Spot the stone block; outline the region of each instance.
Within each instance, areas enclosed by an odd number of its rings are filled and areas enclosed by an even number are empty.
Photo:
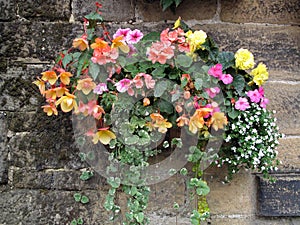
[[[73,14],[75,18],[75,20],[79,21],[83,21],[83,17],[88,14],[92,12],[95,12],[96,8],[95,4],[96,2],[100,2],[102,4],[102,8],[100,9],[103,19],[107,21],[119,22],[123,22],[131,20],[135,19],[134,18],[134,5],[132,1],[128,0],[124,0],[120,1],[116,0],[102,1],[90,0],[92,1],[77,0],[72,1]]]
[[[289,71],[281,70],[269,70],[269,81],[300,81],[300,72],[298,71],[293,72]]]
[[[16,188],[26,189],[30,188],[34,189],[61,190],[75,191],[76,190],[95,190],[100,189],[104,191],[108,189],[105,178],[96,173],[95,172],[94,176],[87,181],[83,181],[79,178],[82,172],[81,171],[77,171],[65,169],[49,169],[41,171],[30,170],[27,168],[12,168],[12,185]]]
[[[300,84],[296,83],[272,82],[267,82],[265,85],[265,93],[266,97],[270,100],[270,104],[267,106],[271,110],[276,110],[275,116],[278,120],[277,123],[279,127],[281,132],[287,135],[295,135],[300,134],[300,120],[299,122],[300,112],[299,108],[300,106]]]
[[[105,193],[99,190],[97,191],[88,191],[82,192],[90,198],[90,202],[84,205],[80,203],[76,203],[73,196],[77,192],[71,191],[57,191],[21,189],[17,190],[12,190],[1,192],[0,216],[0,224],[10,225],[23,224],[29,224],[42,225],[46,224],[53,225],[69,224],[75,218],[83,217],[84,221],[84,224],[90,225],[95,224],[110,224],[107,223],[109,215],[102,207],[102,202],[105,198]]]
[[[16,9],[15,0],[0,0],[0,21],[8,21],[12,20],[16,18]]]
[[[7,144],[7,135],[8,129],[7,131],[6,113],[0,111],[0,184],[4,184],[7,183],[8,179],[8,165],[7,160],[8,154],[8,150],[6,146]]]
[[[300,138],[294,137],[290,137],[281,139],[280,142],[278,149],[279,152],[278,157],[282,162],[282,163],[279,168],[282,170],[293,171],[300,171],[300,154],[299,150],[300,142]]]
[[[241,23],[247,23],[251,22],[256,23],[263,23],[286,24],[300,24],[300,5],[298,0],[292,0],[288,1],[282,0],[276,1],[268,0],[264,1],[254,0],[221,0],[221,11],[220,16],[222,21],[228,22]]]
[[[163,12],[159,0],[138,0],[136,4],[136,17],[138,21],[141,20],[145,22],[150,22],[166,20],[176,20],[180,15],[183,20],[206,20],[211,19],[215,16],[217,9],[217,0],[210,1],[212,0],[204,0],[200,1],[186,0],[177,7],[174,14],[170,8]]]
[[[216,218],[212,217],[211,220],[211,224],[214,225],[289,225],[293,224],[298,225],[300,221],[300,218],[289,218],[271,219],[273,218],[268,219],[260,218],[253,216],[247,217],[245,218],[238,215],[233,215],[226,218]]]
[[[258,214],[262,216],[268,216],[272,217],[277,216],[300,216],[300,194],[299,189],[300,191],[300,174],[279,174],[274,176],[276,177],[276,183],[271,183],[259,177],[258,188]]]
[[[245,48],[250,50],[254,54],[255,62],[257,63],[261,62],[265,63],[270,70],[284,70],[292,72],[299,72],[299,63],[300,57],[299,50],[300,42],[299,35],[300,29],[299,27],[259,25],[249,25],[227,24],[209,24],[203,25],[199,24],[192,27],[195,29],[201,29],[210,34],[222,50],[235,52],[240,48]]]
[[[39,20],[50,21],[61,20],[68,21],[71,15],[71,13],[70,0],[16,0],[18,9],[19,16],[25,18],[29,20]]]
[[[11,59],[11,60],[19,58],[29,58],[29,57],[38,59],[42,61],[53,60],[56,58],[59,52],[72,46],[72,40],[77,36],[76,32],[82,27],[79,25],[67,23],[35,22],[8,22],[6,23],[0,23],[0,27],[1,33],[0,40],[1,44],[0,49],[0,57],[6,57]]]
[[[211,191],[206,198],[211,209],[211,215],[214,216],[221,215],[225,217],[232,215],[248,216],[255,213],[255,203],[256,195],[255,180],[255,176],[248,171],[242,170],[238,173],[234,175],[232,181],[229,183],[224,183],[226,173],[225,169],[220,169],[215,167],[211,167],[205,171],[205,177],[207,181]]]

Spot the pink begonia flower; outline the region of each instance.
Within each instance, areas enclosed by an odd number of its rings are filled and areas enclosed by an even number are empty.
[[[128,95],[133,96],[134,95],[134,91],[133,88],[129,87],[127,90]]]
[[[252,103],[253,102],[258,103],[261,99],[263,97],[259,91],[260,90],[255,89],[257,90],[252,91],[248,91],[247,94],[247,95],[250,99]]]
[[[124,28],[126,29],[119,28],[113,36],[114,40],[116,37],[123,36],[124,38],[125,39],[126,39],[128,34],[131,30],[130,28]]]
[[[100,83],[94,88],[93,93],[101,95],[102,94],[104,93],[102,92],[107,92],[108,90],[107,85],[104,83]]]
[[[250,107],[249,103],[247,99],[247,98],[240,97],[238,101],[235,102],[235,109],[237,109],[243,111]]]
[[[269,102],[269,100],[268,99],[263,97],[261,100],[260,105],[262,108],[266,108],[266,106]]]
[[[131,80],[129,79],[125,79],[127,78],[120,80],[119,82],[114,85],[115,87],[116,85],[117,90],[121,93],[122,93],[126,92],[129,88],[131,84]]]
[[[212,76],[217,78],[221,78],[223,74],[222,71],[222,64],[216,64],[216,65],[211,67],[208,71],[208,74]]]
[[[206,88],[205,90],[207,94],[208,94],[210,98],[213,98],[220,92],[220,88],[216,87],[212,88]]]
[[[138,74],[134,77],[133,82],[135,86],[135,87],[139,89],[143,87],[144,84],[142,80],[143,75],[144,74],[140,73]]]
[[[258,92],[262,95],[260,96],[264,97],[264,89],[261,85],[261,87],[259,87]]]
[[[117,48],[111,48],[108,46],[103,48],[98,48],[94,49],[93,56],[91,59],[93,63],[101,65],[103,65],[110,62],[115,63],[117,58],[119,57]]]
[[[229,74],[222,74],[220,78],[224,84],[228,84],[232,83],[233,79],[233,77]]]
[[[213,110],[208,114],[203,118],[207,118],[211,116],[216,112],[220,112],[220,109],[217,103],[215,102],[210,103],[212,104],[208,104],[204,107],[206,108],[210,108]]]
[[[143,76],[145,80],[145,82],[147,89],[153,89],[155,85],[155,81],[156,80],[152,79],[152,76],[148,74],[143,74]]]
[[[129,44],[134,44],[138,42],[143,38],[143,34],[140,30],[136,29],[132,31],[129,31],[129,32],[126,37],[126,42]]]
[[[169,42],[154,42],[151,47],[147,49],[147,52],[148,58],[152,61],[153,65],[155,62],[160,62],[158,63],[165,64],[167,60],[167,59],[171,59],[174,55],[174,47],[170,45],[172,44]]]

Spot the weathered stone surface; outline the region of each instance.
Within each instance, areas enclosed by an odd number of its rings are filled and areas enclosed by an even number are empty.
[[[65,23],[36,22],[10,22],[8,23],[0,23],[1,36],[0,37],[0,57],[8,57],[12,59],[16,59],[17,57],[24,58],[28,57],[37,58],[43,61],[48,60],[54,60],[59,52],[72,46],[72,39],[76,37],[76,30],[80,30],[81,26],[75,24]]]
[[[255,203],[256,195],[255,180],[255,176],[248,171],[241,170],[239,173],[235,174],[231,182],[224,184],[224,175],[226,175],[226,170],[212,167],[205,171],[205,176],[211,191],[207,197],[208,203],[211,209],[211,216],[221,215],[226,216],[234,214],[243,215],[249,215],[255,213]]]
[[[6,146],[7,144],[7,132],[8,132],[7,128],[6,117],[6,113],[0,111],[0,184],[4,184],[7,183],[8,179],[8,166],[7,162],[8,150]]]
[[[275,70],[269,70],[269,81],[300,81],[300,73],[299,71],[291,72],[293,71]]]
[[[280,140],[280,144],[278,150],[279,152],[278,157],[282,162],[282,163],[279,168],[282,170],[287,171],[300,171],[300,153],[299,149],[300,143],[300,138],[294,137],[287,137],[289,138],[284,138]]]
[[[78,171],[63,169],[49,169],[41,171],[32,171],[27,168],[14,168],[12,172],[12,185],[16,188],[29,189],[27,188],[35,189],[70,190],[96,190],[100,189],[104,191],[108,189],[107,183],[105,178],[94,172],[94,176],[87,181],[83,181],[79,178],[82,172]]]
[[[120,1],[116,0],[112,0],[108,1],[101,1],[100,3],[102,4],[102,8],[100,9],[102,17],[107,21],[112,21],[116,22],[133,20],[134,18],[134,4],[132,1],[128,0],[124,0]],[[92,12],[95,12],[96,8],[95,3],[100,1],[93,0],[89,1],[79,0],[74,0],[73,2],[72,0],[73,13],[75,20],[80,21],[82,21],[83,17],[88,14]]]
[[[299,122],[300,114],[300,91],[299,93],[300,87],[300,83],[295,83],[289,84],[291,83],[277,82],[267,82],[265,85],[265,94],[270,101],[269,108],[271,110],[276,110],[275,116],[278,120],[277,123],[279,127],[281,132],[288,135],[296,134],[300,134],[300,120]]]
[[[300,27],[265,26],[263,25],[249,25],[217,24],[200,25],[200,24],[193,27],[196,29],[202,29],[211,35],[216,41],[219,46],[224,50],[236,52],[240,48],[247,48],[253,53],[256,62],[264,62],[270,70],[278,70],[299,71],[299,66],[300,54],[299,50],[300,42],[299,36],[300,32]]]
[[[243,23],[253,22],[264,23],[289,24],[300,24],[300,5],[298,0],[292,0],[288,1],[282,0],[277,1],[269,0],[262,1],[256,0],[221,0],[221,12],[220,16],[222,21],[230,22]]]
[[[70,17],[71,13],[70,0],[16,0],[17,4],[18,12],[19,16],[25,18],[29,20],[44,20],[48,21],[59,20],[63,20],[68,21]]]
[[[293,224],[298,225],[300,221],[300,218],[289,218],[271,219],[258,218],[253,216],[244,217],[240,215],[233,215],[227,218],[214,218],[214,216],[211,220],[211,224],[214,225],[289,225]]]
[[[15,0],[0,0],[0,21],[8,21],[16,18],[15,7]]]
[[[202,20],[211,19],[215,16],[217,9],[217,0],[210,1],[212,0],[204,0],[200,1],[186,0],[176,8],[176,13],[173,13],[170,8],[163,12],[159,0],[138,0],[136,4],[136,16],[137,20],[147,21],[155,22],[153,21],[172,20],[176,20],[180,15],[183,20]]]
[[[258,211],[259,215],[266,216],[300,216],[300,194],[299,190],[300,190],[300,174],[284,174],[282,175],[275,175],[276,179],[277,179],[275,183],[271,183],[260,178],[258,185]]]
[[[60,191],[38,190],[22,189],[24,190],[17,190],[5,191],[1,193],[0,215],[0,224],[6,225],[27,224],[43,225],[45,224],[54,225],[69,224],[75,218],[83,217],[84,221],[84,224],[106,224],[107,219],[109,216],[103,208],[101,204],[105,198],[105,194],[101,191],[86,191],[81,194],[87,195],[90,199],[90,203],[84,205],[80,203],[76,203],[73,197],[75,192]]]

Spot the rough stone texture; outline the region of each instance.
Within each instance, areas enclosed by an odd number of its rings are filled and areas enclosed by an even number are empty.
[[[70,17],[71,13],[71,9],[70,2],[72,0],[15,0],[16,7],[18,11],[19,16],[26,19],[31,20],[44,20],[48,21],[61,20],[68,21]]]
[[[172,12],[169,7],[164,13],[161,8],[159,0],[138,0],[136,4],[137,15],[137,20],[147,21],[151,21],[174,20],[178,19],[179,16],[181,16],[183,20],[204,20],[211,19],[215,16],[217,9],[217,0],[210,1],[212,0],[202,0],[200,1],[186,0],[176,9],[176,13]]]
[[[270,183],[260,178],[258,184],[258,214],[264,216],[298,216],[300,209],[300,176],[296,174],[285,174],[281,175],[275,175],[276,179],[277,179],[275,183]]]
[[[289,135],[295,135],[300,133],[300,120],[299,122],[300,114],[300,84],[298,83],[293,84],[280,82],[267,82],[265,85],[265,94],[270,101],[269,109],[276,110],[275,118],[279,119],[277,123],[282,133]]]
[[[71,40],[76,37],[76,27],[78,31],[80,26],[75,24],[63,23],[34,22],[13,22],[11,23],[0,23],[1,36],[0,37],[0,57],[9,57],[15,59],[19,57],[28,58],[26,57],[36,58],[40,60],[51,60],[55,59],[59,51],[70,48],[72,44]],[[18,40],[17,42],[14,40]]]
[[[116,22],[133,20],[134,18],[134,4],[132,0],[124,0],[120,1],[116,0],[104,1],[88,0],[90,1],[82,0],[73,0],[72,3],[73,10],[73,14],[75,18],[75,20],[80,21],[82,21],[83,17],[88,14],[95,11],[96,8],[95,5],[96,2],[100,2],[102,5],[101,14],[106,21],[112,21]]]
[[[240,23],[247,23],[251,22],[258,23],[264,23],[287,24],[300,24],[300,5],[298,0],[288,0],[290,1],[282,0],[276,0],[278,1],[268,0],[263,1],[257,0],[221,0],[221,12],[220,16],[222,21]]]
[[[211,35],[222,49],[235,52],[240,48],[247,48],[253,53],[256,62],[263,62],[272,70],[277,70],[298,71],[299,69],[300,52],[299,51],[300,41],[299,37],[300,31],[300,27],[285,27],[275,26],[253,25],[216,24],[211,24],[207,25],[196,25],[195,29],[202,29]]]
[[[300,81],[300,73],[299,71],[295,71],[295,72],[280,70],[282,71],[276,70],[269,70],[269,81]]]
[[[233,215],[233,218],[216,218],[211,220],[214,221],[210,224],[215,225],[296,225],[300,224],[300,218],[282,218],[270,219],[266,219],[260,218],[258,219],[254,217],[246,217],[248,218],[239,217],[238,214],[235,218]]]
[[[8,151],[6,144],[7,146],[7,128],[6,117],[6,113],[0,111],[0,184],[4,184],[7,183],[8,179],[8,166],[7,161]]]
[[[15,1],[13,0],[0,0],[0,21],[8,21],[16,18],[15,7]]]
[[[299,149],[300,139],[299,137],[292,137],[288,138],[284,138],[280,140],[280,144],[278,149],[279,153],[278,157],[282,162],[282,163],[279,168],[282,170],[287,171],[296,171],[300,170],[300,153]]]

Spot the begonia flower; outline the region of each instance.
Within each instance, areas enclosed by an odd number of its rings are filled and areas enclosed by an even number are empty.
[[[252,91],[248,91],[247,94],[247,95],[250,99],[252,103],[253,102],[257,103],[261,100],[262,96],[260,92],[256,89],[257,90]]]
[[[131,84],[131,80],[126,78],[123,79],[119,81],[119,82],[114,85],[117,88],[118,92],[123,93],[127,91]]]
[[[81,90],[85,95],[88,95],[96,86],[96,85],[91,78],[87,77],[89,78],[86,78],[78,80],[77,85],[77,90]]]
[[[56,101],[55,106],[60,105],[63,112],[69,112],[73,109],[77,110],[77,104],[75,100],[76,97],[73,95],[69,93],[65,93],[66,95],[61,97],[60,99]]]
[[[80,38],[76,38],[74,39],[72,44],[74,48],[78,48],[81,51],[85,51],[83,50],[89,49],[89,45],[87,40],[85,40],[87,39],[82,37]]]
[[[251,69],[253,68],[255,63],[254,62],[254,57],[252,53],[249,50],[241,48],[235,54],[235,64],[238,69],[247,70],[247,69]]]
[[[105,92],[109,91],[106,84],[104,83],[100,83],[94,88],[93,93],[100,95],[104,94],[102,93]]]
[[[220,79],[222,76],[223,75],[222,70],[222,64],[219,63],[213,66],[208,70],[208,74],[212,76]]]
[[[238,99],[239,100],[235,102],[235,109],[237,109],[243,111],[244,111],[250,107],[249,103],[247,99],[248,98],[241,97]]]
[[[59,77],[61,82],[65,85],[69,85],[70,81],[70,77],[74,76],[69,72],[63,72],[61,73],[60,73]]]
[[[56,75],[55,71],[46,71],[42,73],[40,74],[42,74],[42,78],[40,78],[44,81],[48,81],[51,85],[54,85],[58,79],[57,75]]]

